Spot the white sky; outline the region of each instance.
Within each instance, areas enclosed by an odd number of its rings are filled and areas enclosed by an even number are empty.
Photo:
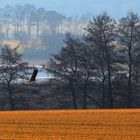
[[[127,11],[129,11],[131,10],[139,14],[140,14],[140,9],[139,11],[140,5],[140,0],[0,0],[0,7],[2,7],[8,4],[13,6],[14,5],[18,4],[22,5],[28,3],[33,4],[37,7],[42,7],[46,9],[47,10],[54,10],[67,16],[71,16],[82,15],[86,14],[88,12],[94,14],[92,15],[96,15],[105,11],[108,12],[109,15],[115,18],[119,18],[125,15],[126,15]]]

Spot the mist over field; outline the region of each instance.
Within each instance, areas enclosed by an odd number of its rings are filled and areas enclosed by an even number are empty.
[[[126,15],[128,11],[133,11],[139,13],[139,6],[138,8],[139,1],[137,0],[134,2],[131,0],[125,1],[127,0],[111,1],[101,0],[97,1],[93,0],[88,0],[84,3],[79,0],[74,1],[74,0],[70,1],[60,0],[62,1],[52,0],[30,0],[32,1],[24,0],[25,1],[19,0],[1,0],[0,19],[1,17],[0,30],[0,44],[9,44],[13,46],[17,45],[21,45],[23,49],[22,50],[24,55],[23,56],[24,60],[32,64],[37,64],[37,63],[41,64],[46,63],[48,59],[52,54],[56,54],[64,45],[63,41],[66,33],[69,32],[78,37],[85,32],[84,28],[86,27],[89,21],[92,17],[105,12],[109,13],[110,16],[116,19],[120,18]],[[14,45],[12,44],[14,40]]]

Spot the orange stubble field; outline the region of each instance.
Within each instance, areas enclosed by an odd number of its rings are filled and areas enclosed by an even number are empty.
[[[21,140],[140,140],[140,110],[78,110],[76,111],[72,110],[67,111],[17,111],[9,112],[5,111],[0,113],[0,140],[8,140],[12,139]]]

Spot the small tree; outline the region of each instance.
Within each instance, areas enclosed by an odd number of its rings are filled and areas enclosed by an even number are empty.
[[[20,77],[21,67],[20,62],[21,64],[21,54],[18,53],[18,47],[17,47],[13,49],[12,49],[8,46],[6,45],[2,47],[0,51],[0,65],[1,63],[0,70],[0,74],[1,82],[5,84],[6,86],[7,91],[9,96],[10,106],[10,110],[14,110],[13,94],[12,91],[12,83]]]

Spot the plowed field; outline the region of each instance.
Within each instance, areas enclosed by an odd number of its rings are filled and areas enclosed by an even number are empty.
[[[17,111],[9,112],[5,111],[0,113],[0,140],[10,140],[8,139],[25,140],[140,140],[140,110],[78,110],[76,111],[72,110],[67,111]]]

